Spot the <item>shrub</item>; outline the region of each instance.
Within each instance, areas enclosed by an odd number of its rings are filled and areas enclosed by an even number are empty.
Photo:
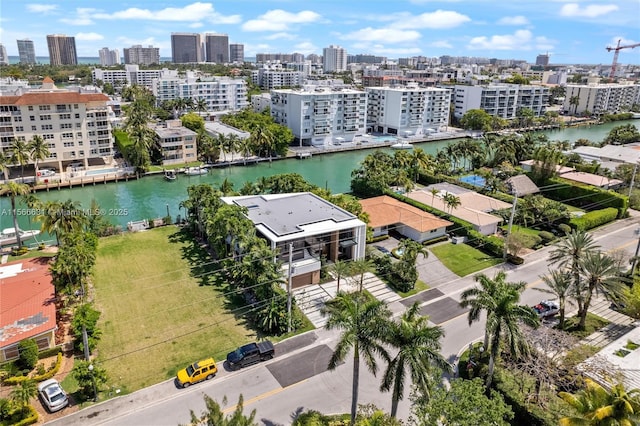
[[[607,208],[600,210],[595,210],[584,214],[583,216],[570,219],[570,225],[577,230],[589,230],[596,227],[610,222],[614,220],[618,217],[618,210],[614,208]]]
[[[572,230],[570,225],[562,223],[560,224],[558,224],[557,228],[565,235],[566,235],[570,234]]]
[[[538,233],[538,236],[541,238],[542,242],[546,244],[554,240],[555,239],[555,235],[554,237],[553,233],[546,231],[542,231]]]
[[[602,189],[588,185],[577,183],[560,178],[549,178],[542,185],[550,189],[545,190],[545,197],[588,210],[592,210],[597,207],[612,207],[617,209],[618,217],[623,218],[628,207],[628,198],[611,190]]]
[[[38,358],[38,349],[37,345],[33,339],[25,339],[18,344],[19,357],[17,363],[20,368],[30,370],[34,368],[37,362]]]
[[[508,255],[507,256],[507,261],[512,264],[516,265],[520,265],[524,263],[524,259],[522,257],[516,256],[510,254]]]
[[[56,347],[44,350],[40,352],[39,351],[38,358],[40,359],[47,358],[58,354],[62,352],[62,347],[60,346],[56,346]]]
[[[29,250],[26,246],[22,246],[18,248],[14,248],[11,253],[12,256],[21,256],[27,253]]]
[[[31,379],[37,382],[41,382],[49,379],[53,377],[59,370],[62,364],[63,357],[61,352],[58,352],[57,356],[56,361],[52,367],[47,371],[43,374],[39,374],[30,378],[26,376],[17,376],[8,378],[2,381],[6,385],[15,385],[25,380]]]
[[[435,244],[441,242],[448,241],[448,236],[446,235],[442,235],[444,236],[439,237],[423,242],[423,245],[427,246]]]
[[[14,426],[25,426],[37,423],[38,419],[38,414],[34,407],[30,405],[24,406],[23,416],[22,420],[14,424]]]
[[[389,238],[389,235],[385,234],[386,235],[381,235],[374,237],[370,238],[372,239],[367,240],[367,243],[373,243],[385,240]]]

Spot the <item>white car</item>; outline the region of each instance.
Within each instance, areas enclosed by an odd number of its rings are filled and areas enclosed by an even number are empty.
[[[54,412],[62,409],[68,405],[69,401],[66,393],[56,379],[51,379],[44,381],[38,385],[38,393],[43,403],[50,412]]]
[[[47,177],[53,176],[57,173],[53,170],[49,169],[40,169],[39,171],[40,175],[38,176]]]
[[[535,311],[539,318],[544,318],[553,316],[559,312],[559,305],[554,301],[544,300],[531,308]]]

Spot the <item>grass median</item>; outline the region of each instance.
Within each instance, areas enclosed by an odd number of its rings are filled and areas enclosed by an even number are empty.
[[[197,360],[211,356],[219,361],[232,349],[255,338],[255,333],[247,327],[242,317],[234,315],[220,289],[214,286],[211,274],[215,268],[210,256],[177,228],[170,226],[137,233],[129,233],[100,240],[94,278],[96,306],[102,313],[99,326],[103,333],[98,346],[98,356],[109,375],[111,385],[119,387],[126,391],[133,391],[174,376],[177,370]]]
[[[494,266],[502,262],[502,259],[495,258],[485,253],[466,244],[453,244],[449,243],[430,247],[429,249],[447,268],[457,275],[461,277],[474,273],[489,267]]]

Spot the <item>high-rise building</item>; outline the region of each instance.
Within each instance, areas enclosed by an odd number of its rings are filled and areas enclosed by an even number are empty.
[[[35,50],[33,41],[28,39],[24,39],[22,40],[17,40],[17,43],[19,55],[19,60],[21,64],[35,64],[36,62]]]
[[[548,66],[549,64],[549,55],[547,54],[541,54],[536,57],[536,65],[544,66]]]
[[[8,57],[6,49],[3,44],[0,44],[0,65],[8,65],[9,63]]]
[[[105,47],[101,49],[100,48],[99,53],[100,65],[105,66],[110,66],[120,64],[120,58],[118,49],[111,50],[107,47]]]
[[[331,45],[328,47],[323,49],[323,69],[325,73],[346,71],[347,63],[347,53],[345,49],[339,46],[335,45]]]
[[[201,35],[196,33],[171,33],[172,58],[172,62],[177,63],[198,63],[203,62],[203,52]]]
[[[77,57],[75,41],[75,37],[69,37],[65,35],[56,34],[54,35],[47,35],[47,40],[50,62],[50,64],[54,66],[61,65],[77,65]]]
[[[134,45],[130,48],[124,48],[124,64],[131,64],[146,65],[159,64],[160,62],[160,57],[159,48],[155,48],[150,45],[147,47],[142,47],[142,45]]]
[[[205,36],[205,40],[206,62],[210,62],[222,64],[229,63],[229,43],[227,34],[215,34],[207,33]]]
[[[230,53],[230,58],[229,58],[231,63],[244,63],[244,45],[242,44],[231,44],[229,45]]]

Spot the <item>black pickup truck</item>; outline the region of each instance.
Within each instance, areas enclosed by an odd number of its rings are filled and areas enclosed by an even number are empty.
[[[228,354],[226,359],[230,369],[235,370],[262,361],[273,358],[275,351],[273,344],[267,340],[268,341],[256,342],[245,345]]]

